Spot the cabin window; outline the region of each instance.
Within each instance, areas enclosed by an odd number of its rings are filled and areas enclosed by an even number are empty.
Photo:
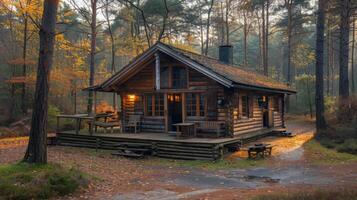
[[[152,103],[153,105],[152,96],[153,95],[147,95],[145,96],[146,98],[146,115],[151,116],[152,116],[153,112],[153,108]]]
[[[243,96],[241,97],[242,111],[242,115],[240,116],[245,117],[249,117],[249,97],[247,96]]]
[[[187,116],[201,116],[201,117],[205,116],[205,99],[203,94],[197,93],[187,93],[186,96],[186,108]]]
[[[155,97],[155,116],[164,116],[164,94],[156,94]]]
[[[172,88],[178,89],[179,88],[186,88],[187,86],[187,75],[186,68],[178,67],[173,67],[172,70]]]
[[[149,116],[164,116],[164,94],[148,94],[144,97],[146,97],[146,115]]]
[[[169,67],[161,67],[160,72],[160,84],[161,88],[169,88]]]

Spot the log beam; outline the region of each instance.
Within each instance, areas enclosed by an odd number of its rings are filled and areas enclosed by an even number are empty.
[[[155,53],[155,78],[156,86],[156,90],[160,90],[160,60],[159,53]]]

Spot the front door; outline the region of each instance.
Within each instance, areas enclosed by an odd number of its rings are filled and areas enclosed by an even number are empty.
[[[269,104],[267,96],[263,96],[262,108],[263,112],[263,126],[265,127],[269,127]]]
[[[182,98],[181,94],[168,94],[168,118],[169,130],[176,130],[176,128],[173,124],[182,122]]]

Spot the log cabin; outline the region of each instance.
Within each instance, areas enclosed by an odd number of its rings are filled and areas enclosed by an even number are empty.
[[[120,95],[121,103],[120,109],[123,132],[131,132],[126,126],[130,121],[131,115],[140,116],[140,132],[168,134],[177,131],[174,125],[178,123],[189,122],[197,124],[198,128],[195,136],[207,138],[214,137],[235,137],[268,129],[285,127],[284,112],[284,100],[287,95],[297,93],[294,89],[285,84],[251,70],[246,69],[233,65],[233,48],[228,45],[219,47],[219,59],[213,58],[171,46],[164,43],[158,42],[135,58],[117,73],[102,83],[87,89],[96,92],[113,92]]]

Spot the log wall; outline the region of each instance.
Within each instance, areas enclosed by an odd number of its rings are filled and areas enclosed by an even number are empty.
[[[234,119],[234,125],[233,132],[234,130],[234,135],[238,135],[243,134],[248,132],[257,131],[263,129],[263,114],[262,110],[259,106],[258,104],[258,100],[256,96],[251,96],[253,103],[253,113],[252,117],[248,118],[240,118],[238,112],[239,111],[235,112]]]

